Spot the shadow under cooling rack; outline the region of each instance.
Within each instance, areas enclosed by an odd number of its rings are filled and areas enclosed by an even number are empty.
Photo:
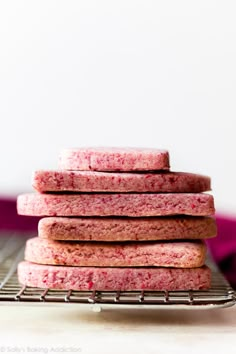
[[[235,302],[235,294],[233,290],[212,262],[207,262],[212,270],[212,281],[211,288],[206,291],[158,291],[110,292],[92,291],[88,292],[71,290],[67,291],[48,289],[35,288],[22,286],[18,282],[16,270],[18,262],[23,259],[24,248],[25,242],[29,235],[9,234],[5,233],[0,236],[0,304],[24,304],[29,303],[37,305],[42,304],[62,304],[66,305],[71,304],[98,305],[98,308],[104,308],[108,307],[119,308],[123,307],[128,308],[146,308],[151,309],[156,308],[189,309],[207,309],[234,306]]]

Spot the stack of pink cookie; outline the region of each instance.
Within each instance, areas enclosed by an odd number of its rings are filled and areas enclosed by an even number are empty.
[[[169,172],[169,154],[166,150],[126,148],[88,148],[66,150],[61,153],[59,171],[35,171],[33,178],[33,186],[38,193],[25,194],[18,197],[18,213],[24,215],[42,216],[39,225],[39,235],[27,242],[24,261],[19,264],[18,273],[20,283],[30,286],[57,289],[114,291],[151,290],[196,290],[210,288],[211,271],[205,264],[206,248],[204,239],[216,236],[216,226],[214,218],[214,203],[212,195],[202,193],[211,189],[209,177],[187,173]]]

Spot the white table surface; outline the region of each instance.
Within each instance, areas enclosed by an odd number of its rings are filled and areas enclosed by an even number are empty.
[[[116,310],[107,309],[97,313],[92,311],[90,305],[82,309],[79,305],[53,306],[44,305],[35,307],[30,305],[26,306],[22,304],[17,306],[4,305],[0,307],[0,352],[11,353],[103,353],[127,353],[144,354],[148,353],[162,354],[181,353],[202,354],[219,353],[223,354],[236,353],[236,306],[226,309],[204,310]]]

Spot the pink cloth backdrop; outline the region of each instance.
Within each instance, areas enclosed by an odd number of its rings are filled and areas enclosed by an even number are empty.
[[[236,288],[236,219],[221,215],[217,215],[218,236],[207,241],[210,250],[214,259],[226,277],[234,288]],[[2,198],[0,201],[0,230],[16,231],[21,232],[33,232],[37,233],[37,225],[40,218],[34,217],[17,216],[16,207],[16,199],[6,199]]]
[[[236,289],[236,218],[222,215],[217,215],[217,219],[218,235],[216,238],[210,239],[207,242],[210,249],[213,257],[215,261],[233,287]]]
[[[21,216],[17,215],[16,206],[16,200],[14,199],[1,198],[0,201],[0,230],[18,231],[23,232],[29,232],[33,231],[37,232],[37,224],[39,220],[39,218],[35,217]]]

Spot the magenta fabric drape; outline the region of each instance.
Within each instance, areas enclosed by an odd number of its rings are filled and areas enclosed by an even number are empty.
[[[7,198],[1,198],[0,201],[0,230],[19,231],[25,232],[30,231],[37,232],[37,225],[39,218],[35,217],[21,216],[17,215],[16,206],[16,199],[12,198],[13,199]]]
[[[223,215],[217,215],[216,219],[217,223],[218,231],[218,235],[216,238],[210,239],[207,242],[212,255],[215,261],[226,277],[234,288],[236,288],[236,218]]]

